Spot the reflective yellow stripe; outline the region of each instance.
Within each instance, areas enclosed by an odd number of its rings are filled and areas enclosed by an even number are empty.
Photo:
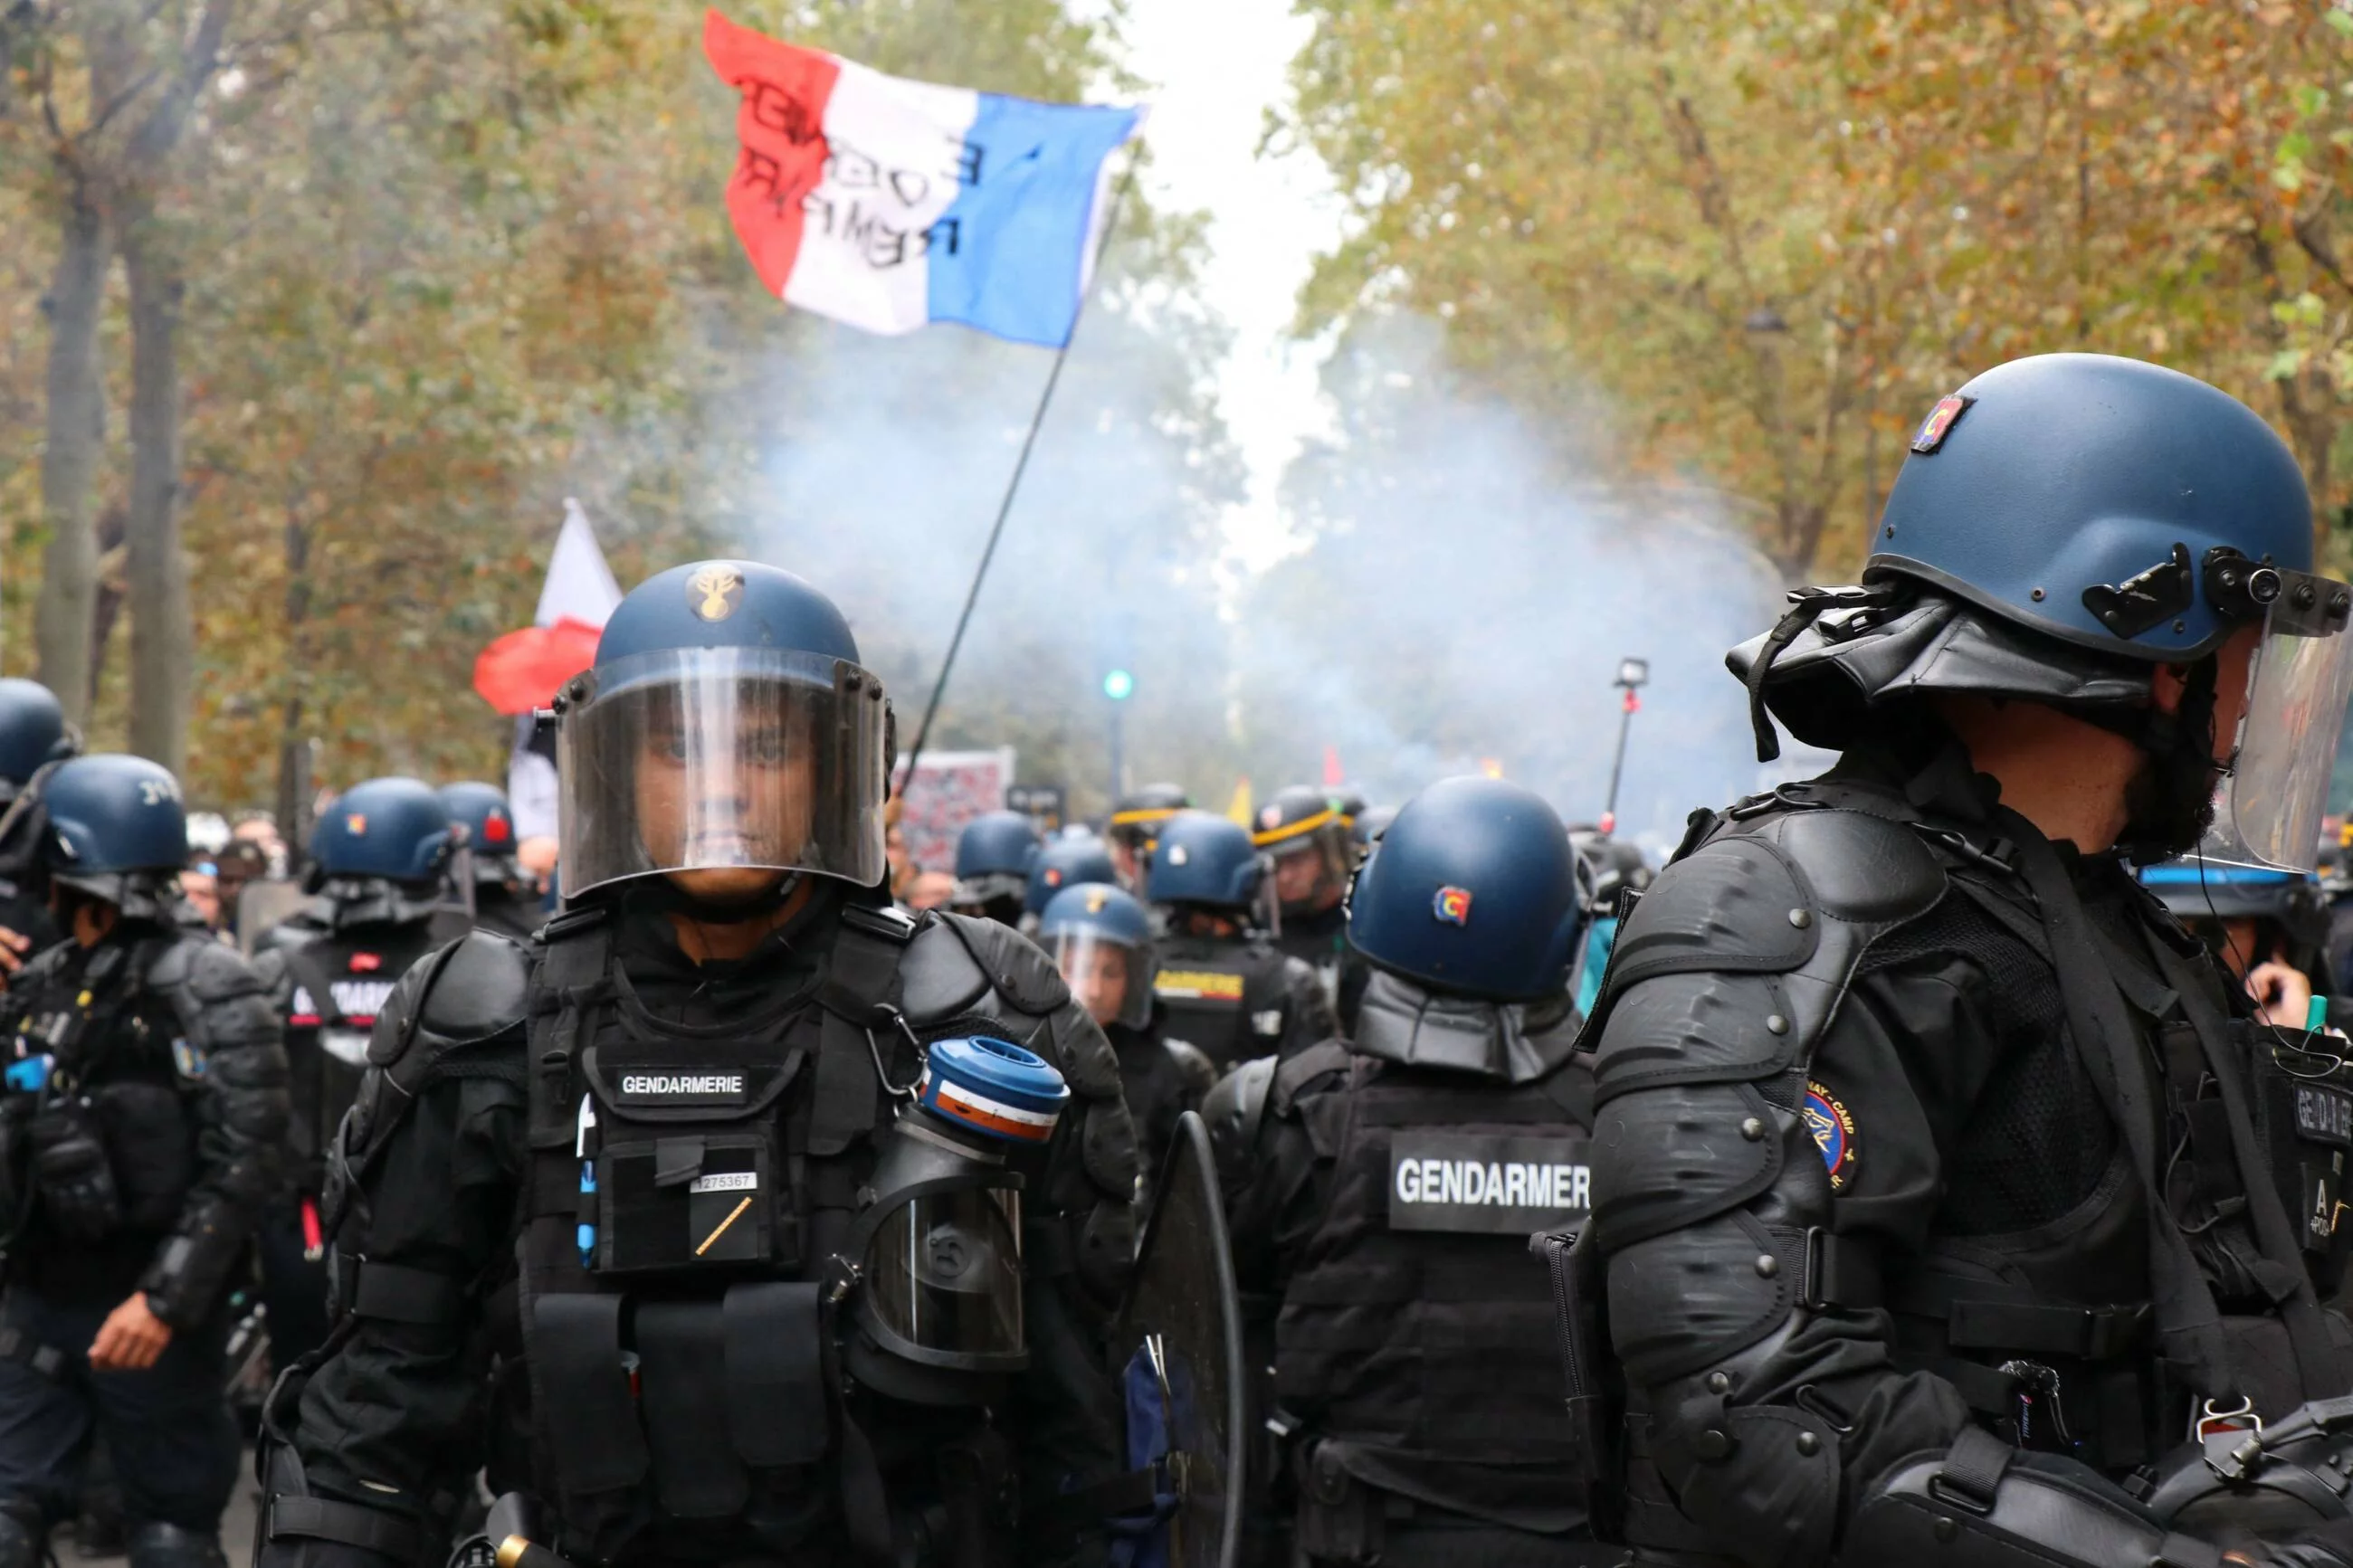
[[[1302,837],[1342,819],[1335,809],[1328,808],[1295,824],[1258,833],[1252,837],[1255,847],[1264,847]]]

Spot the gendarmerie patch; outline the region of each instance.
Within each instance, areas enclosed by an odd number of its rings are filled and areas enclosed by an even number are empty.
[[[735,1105],[744,1103],[749,1096],[749,1077],[743,1068],[667,1066],[660,1068],[627,1068],[613,1073],[616,1103],[624,1106],[656,1106]]]
[[[1520,1236],[1587,1215],[1591,1203],[1588,1137],[1569,1130],[1544,1135],[1471,1134],[1401,1130],[1391,1138],[1388,1217],[1391,1229]]]
[[[1842,1191],[1852,1177],[1860,1156],[1854,1118],[1841,1101],[1820,1082],[1809,1080],[1803,1108],[1804,1120],[1828,1170],[1832,1191]]]

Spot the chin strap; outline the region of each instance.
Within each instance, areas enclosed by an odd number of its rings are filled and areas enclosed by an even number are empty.
[[[1779,738],[1765,706],[1764,689],[1777,660],[1820,616],[1843,609],[1891,609],[1906,596],[1901,590],[1888,587],[1860,587],[1822,588],[1808,586],[1788,591],[1792,608],[1785,613],[1767,636],[1746,679],[1750,717],[1759,763],[1773,763],[1782,754]]]

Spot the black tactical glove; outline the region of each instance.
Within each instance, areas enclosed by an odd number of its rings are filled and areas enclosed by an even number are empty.
[[[48,1107],[33,1119],[28,1131],[33,1152],[32,1170],[46,1211],[60,1231],[76,1239],[94,1241],[111,1234],[121,1223],[121,1203],[107,1154],[88,1113],[78,1105],[63,1104]]]

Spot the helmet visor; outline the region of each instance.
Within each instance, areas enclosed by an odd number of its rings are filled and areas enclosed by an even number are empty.
[[[802,652],[744,648],[662,650],[617,660],[585,676],[591,689],[564,714],[559,741],[561,863],[567,896],[628,878],[676,870],[742,868],[811,872],[869,886],[880,881],[885,864],[883,816],[887,709],[879,681],[852,663]]]
[[[2326,807],[2340,731],[2353,688],[2353,637],[2347,635],[2346,585],[2328,579],[2282,572],[2285,585],[2267,610],[2262,637],[2254,650],[2232,768],[2218,800],[2215,825],[2200,852],[2210,860],[2309,871],[2316,867],[2318,827]]]
[[[862,1276],[868,1309],[882,1327],[914,1347],[947,1357],[1008,1355],[1024,1350],[1018,1191],[1001,1187],[960,1187],[917,1195],[883,1219],[869,1245]]]
[[[1060,931],[1050,939],[1057,966],[1074,997],[1099,1026],[1116,1023],[1140,1030],[1148,1021],[1153,992],[1153,964],[1150,953],[1113,939],[1099,930],[1082,927]]]

